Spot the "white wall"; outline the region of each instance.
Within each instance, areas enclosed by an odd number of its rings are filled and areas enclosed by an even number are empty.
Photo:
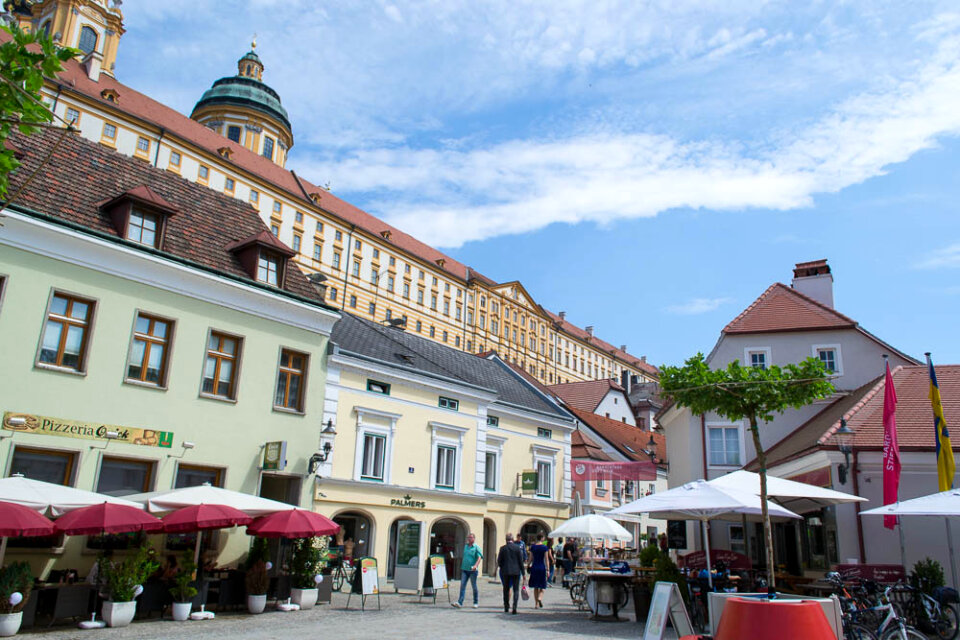
[[[593,412],[598,415],[604,416],[616,421],[623,422],[632,426],[636,426],[636,421],[626,395],[621,391],[610,389]]]

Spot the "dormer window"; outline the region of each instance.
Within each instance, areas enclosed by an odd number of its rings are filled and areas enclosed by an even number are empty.
[[[130,212],[126,235],[127,239],[138,243],[157,248],[158,230],[158,215],[143,211],[133,207]]]
[[[278,257],[261,250],[258,261],[257,278],[260,281],[274,286],[278,286],[278,274],[280,261]]]
[[[127,191],[102,205],[100,210],[109,215],[118,234],[126,240],[157,249],[162,249],[168,219],[177,213],[177,208],[148,186],[142,185]]]

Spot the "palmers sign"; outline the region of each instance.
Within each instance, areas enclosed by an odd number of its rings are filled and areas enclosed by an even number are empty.
[[[4,412],[2,428],[7,431],[43,434],[80,439],[97,440],[113,440],[130,444],[166,448],[171,448],[173,440],[173,432],[162,431],[97,423],[93,423],[15,412]],[[117,438],[107,438],[109,431],[117,434]]]
[[[408,494],[401,498],[392,498],[390,501],[390,506],[417,508],[425,508],[426,506],[424,501],[413,500],[411,496]]]

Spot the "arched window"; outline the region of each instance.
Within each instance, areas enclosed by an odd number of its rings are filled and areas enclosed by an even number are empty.
[[[88,26],[84,26],[81,30],[78,47],[84,54],[88,54],[96,49],[98,36],[95,30]]]
[[[246,68],[245,75],[249,77],[251,74],[251,66],[248,64],[247,63]]]

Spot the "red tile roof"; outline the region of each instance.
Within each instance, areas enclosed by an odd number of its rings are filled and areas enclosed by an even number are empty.
[[[119,237],[109,213],[100,206],[124,193],[134,191],[176,210],[178,214],[168,217],[160,254],[189,261],[203,268],[245,280],[258,287],[271,288],[253,281],[238,259],[226,249],[234,241],[264,233],[271,235],[256,210],[246,203],[217,192],[73,134],[63,135],[59,130],[45,129],[29,136],[14,134],[11,138],[22,152],[21,167],[11,175],[10,194],[16,194],[29,176],[29,181],[10,206],[14,209],[21,207],[52,218],[81,226],[135,247],[142,247]],[[284,290],[317,303],[322,303],[317,290],[297,267],[287,270]]]
[[[738,334],[856,328],[858,323],[848,317],[782,283],[775,283],[724,328],[722,333],[731,334]]]
[[[585,411],[594,412],[599,404],[610,390],[624,391],[622,387],[610,378],[598,380],[566,383],[548,386],[549,392],[561,399],[570,406]]]
[[[491,287],[497,283],[456,260],[295,174],[239,144],[228,139],[173,109],[119,82],[112,77],[102,73],[98,82],[91,80],[80,62],[74,60],[66,62],[58,78],[64,89],[76,91],[107,110],[118,110],[154,125],[214,155],[220,155],[218,150],[225,147],[232,151],[229,159],[221,157],[218,162],[249,173],[271,184],[292,199],[302,201],[305,207],[314,204],[311,195],[317,198],[316,205],[349,225],[354,225],[407,253],[464,281],[477,279]],[[653,376],[658,375],[655,367],[591,335],[548,310],[548,315],[566,332]],[[107,89],[113,90],[119,99],[115,102],[104,99],[103,92]]]
[[[662,434],[645,430],[586,411],[572,408],[574,415],[628,459],[638,461],[649,461],[649,457],[644,452],[652,435],[656,444],[655,450],[657,462],[665,462],[666,451],[665,438]]]
[[[586,458],[603,461],[611,461],[610,456],[603,452],[602,448],[591,439],[582,431],[578,429],[571,433],[571,457],[575,459],[580,458]]]
[[[883,427],[882,420],[885,379],[882,375],[849,395],[839,399],[768,450],[768,466],[796,458],[819,448],[832,449],[836,447],[831,438],[840,427],[840,419],[846,419],[848,425],[855,433],[853,447],[863,450],[883,450]],[[897,366],[892,372],[898,400],[896,411],[898,443],[902,450],[935,451],[935,440],[931,405],[929,399],[929,378],[927,366]],[[946,422],[956,431],[960,422],[960,365],[941,365],[936,368]],[[954,450],[960,450],[960,438],[954,438],[952,442]],[[754,460],[748,467],[757,467]]]

